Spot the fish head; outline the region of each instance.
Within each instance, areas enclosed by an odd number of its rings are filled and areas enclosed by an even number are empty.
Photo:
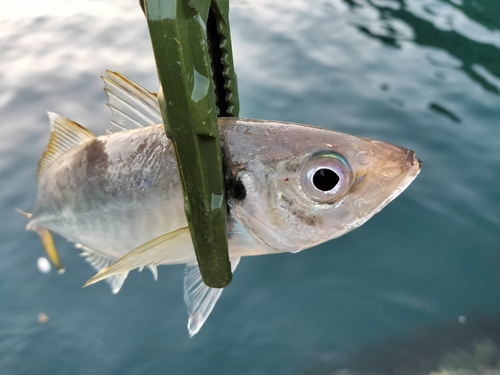
[[[260,243],[279,251],[296,252],[340,236],[360,226],[400,194],[418,175],[422,165],[413,152],[391,144],[324,129],[289,123],[265,122],[257,123],[253,120],[240,120],[225,137],[225,146],[231,154],[233,186],[237,186],[237,194],[229,194],[229,202],[236,218]]]

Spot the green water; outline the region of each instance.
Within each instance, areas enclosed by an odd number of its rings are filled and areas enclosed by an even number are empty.
[[[35,262],[44,252],[35,234],[24,231],[25,221],[13,211],[15,206],[30,211],[36,195],[36,164],[48,141],[49,127],[45,110],[59,112],[100,134],[110,116],[100,78],[106,68],[121,72],[154,92],[158,85],[145,19],[136,1],[113,2],[85,0],[64,1],[52,0],[43,5],[0,4],[0,209],[0,374],[338,374],[343,367],[361,373],[408,375],[430,372],[448,352],[489,339],[500,348],[500,163],[500,2],[495,0],[239,1],[232,3],[231,18],[236,69],[239,77],[242,116],[306,123],[391,142],[416,151],[424,166],[421,174],[404,193],[364,226],[338,239],[298,254],[287,254],[244,259],[201,332],[190,340],[186,331],[187,316],[182,299],[182,267],[160,267],[157,283],[146,273],[132,272],[118,296],[111,295],[106,284],[80,288],[94,273],[68,241],[56,238],[67,273],[40,274]],[[49,316],[48,324],[40,324],[36,317],[41,311]]]

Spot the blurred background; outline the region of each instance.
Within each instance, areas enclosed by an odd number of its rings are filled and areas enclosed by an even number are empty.
[[[50,0],[0,2],[0,375],[15,374],[287,374],[426,374],[466,368],[474,375],[500,371],[500,2],[488,0],[321,0],[233,1],[230,13],[235,64],[239,80],[241,116],[311,124],[390,142],[416,151],[424,166],[421,174],[402,195],[362,227],[345,236],[302,253],[245,258],[200,333],[190,339],[186,331],[187,315],[182,298],[183,266],[159,267],[159,280],[154,282],[149,273],[131,273],[119,294],[113,296],[105,282],[82,290],[83,283],[95,273],[66,239],[55,238],[67,273],[40,273],[36,260],[45,254],[37,234],[25,231],[25,220],[13,210],[17,207],[30,212],[35,201],[37,163],[48,142],[50,128],[46,111],[55,111],[102,135],[110,115],[100,76],[108,69],[118,71],[152,91],[159,89],[146,21],[137,0]],[[40,313],[46,314],[48,322],[38,318]]]

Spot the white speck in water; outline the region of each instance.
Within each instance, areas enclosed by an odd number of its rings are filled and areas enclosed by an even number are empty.
[[[463,315],[462,315],[458,317],[458,322],[463,325],[464,324],[466,323],[466,317]]]
[[[44,257],[40,257],[37,261],[37,265],[40,272],[45,274],[50,272],[51,270],[51,265],[49,261]]]
[[[49,319],[49,316],[46,314],[42,312],[38,314],[38,321],[40,324],[44,324],[48,323]]]

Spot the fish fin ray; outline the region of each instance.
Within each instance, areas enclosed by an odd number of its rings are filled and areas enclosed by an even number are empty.
[[[148,268],[151,272],[155,281],[159,280],[158,279],[158,272],[156,264],[151,264],[147,266]]]
[[[121,130],[126,129],[133,129],[162,123],[162,119],[158,103],[157,96],[136,83],[117,72],[107,70],[105,75],[101,77],[105,83],[105,90],[108,95],[108,106],[112,112],[111,124]]]
[[[32,218],[32,214],[24,211],[18,208],[15,208],[16,212],[18,212],[21,216],[25,217],[28,221],[29,220]]]
[[[124,131],[128,130],[128,129],[120,125],[112,120],[110,120],[110,123],[118,129],[117,131]],[[109,131],[112,133],[115,131]]]
[[[110,265],[114,263],[117,259],[114,257],[103,255],[91,249],[80,244],[76,244],[76,247],[82,250],[80,256],[84,257],[87,262],[97,271],[99,272],[106,268]],[[112,276],[106,279],[111,288],[113,294],[117,294],[121,288],[124,282],[128,275],[128,271],[120,274]]]
[[[48,112],[48,114],[52,128],[51,136],[48,145],[39,162],[37,174],[39,180],[44,173],[53,163],[57,159],[71,149],[84,142],[94,138],[95,136],[91,131],[78,124],[75,122],[53,112]]]
[[[102,270],[97,274],[86,282],[85,287],[112,276],[138,268],[153,265],[176,263],[185,263],[192,260],[194,256],[194,251],[188,227],[184,227],[156,238],[138,247],[125,255],[115,263]]]
[[[184,273],[184,299],[188,312],[189,317],[187,326],[190,337],[194,336],[201,328],[212,311],[224,288],[212,288],[207,286],[202,280],[201,274],[197,263],[190,263],[192,264],[187,264]],[[241,258],[237,257],[238,258],[231,258],[231,266],[232,272],[234,272]]]

